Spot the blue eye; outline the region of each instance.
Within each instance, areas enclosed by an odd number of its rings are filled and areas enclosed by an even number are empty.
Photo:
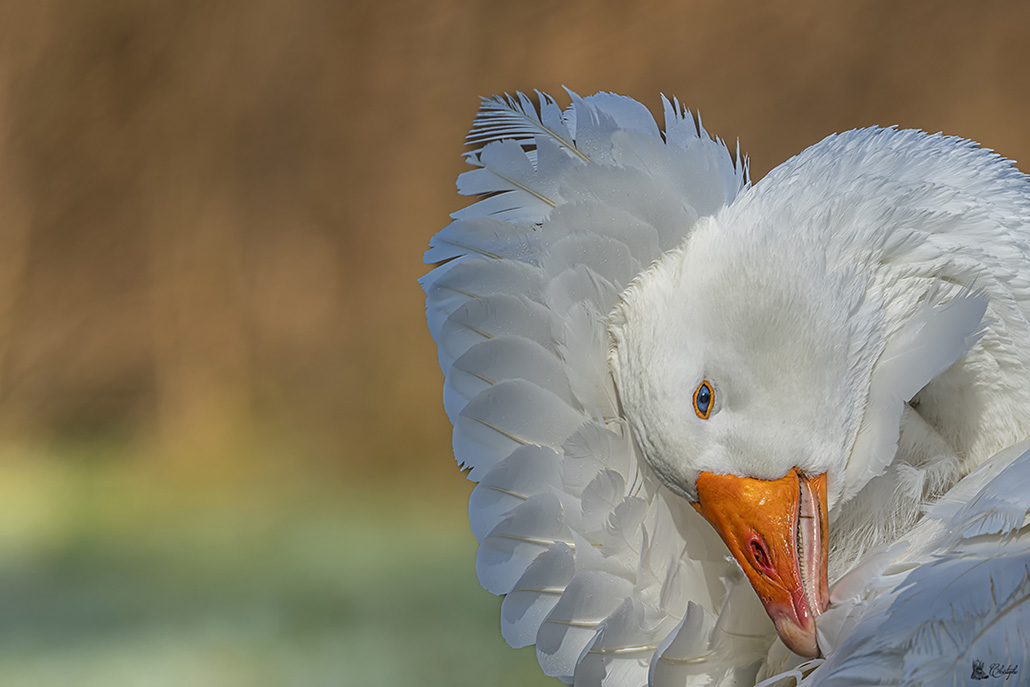
[[[698,386],[693,395],[693,407],[698,417],[705,420],[709,418],[714,402],[714,390],[709,382],[705,380]]]

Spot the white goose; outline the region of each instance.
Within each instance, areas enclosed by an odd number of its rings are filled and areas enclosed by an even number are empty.
[[[751,186],[738,148],[736,159],[676,102],[664,101],[665,133],[640,103],[612,94],[570,95],[573,104],[563,112],[550,96],[485,99],[469,137],[471,170],[458,179],[461,194],[483,196],[432,239],[425,261],[444,263],[423,278],[430,330],[437,341],[456,458],[478,484],[470,500],[471,527],[480,544],[476,567],[484,588],[504,596],[501,632],[514,647],[535,643],[542,670],[576,685],[749,685],[790,676],[807,684],[961,684],[982,674],[1030,683],[1030,536],[1030,455],[1020,441],[1030,436],[1030,186],[1012,163],[963,139],[878,127],[829,136]]]

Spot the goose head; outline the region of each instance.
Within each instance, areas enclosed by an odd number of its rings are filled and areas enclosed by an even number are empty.
[[[892,461],[904,402],[942,370],[939,363],[917,374],[916,389],[896,388],[890,371],[877,374],[878,364],[892,337],[904,336],[886,322],[883,307],[885,297],[860,260],[834,260],[821,246],[792,239],[790,232],[771,232],[756,223],[728,223],[719,216],[702,220],[685,242],[643,273],[625,292],[609,323],[613,344],[610,361],[621,404],[646,462],[669,489],[683,497],[714,526],[753,586],[786,646],[808,658],[819,655],[814,620],[829,606],[828,575],[829,512],[860,488],[856,478]],[[967,348],[983,314],[982,308],[953,329],[960,342],[944,366],[952,364]]]

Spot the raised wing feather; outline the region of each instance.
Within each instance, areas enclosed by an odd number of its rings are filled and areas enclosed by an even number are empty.
[[[987,297],[983,292],[964,290],[945,304],[927,302],[888,343],[877,364],[870,384],[871,396],[853,451],[856,458],[849,463],[845,491],[841,499],[845,501],[856,495],[872,478],[883,473],[895,456],[898,442],[897,431],[905,404],[930,381],[953,364],[975,344],[982,329],[982,321],[988,305]]]
[[[622,290],[665,251],[679,244],[697,221],[730,202],[748,184],[746,167],[676,103],[664,102],[668,129],[664,137],[645,107],[613,93],[582,98],[571,93],[572,105],[563,112],[549,95],[538,94],[538,104],[524,94],[485,99],[467,140],[474,147],[465,157],[473,169],[459,177],[459,192],[481,198],[454,216],[455,221],[431,240],[426,262],[445,262],[423,278],[430,330],[439,345],[447,413],[454,423],[455,456],[478,484],[470,500],[470,519],[480,546],[476,569],[485,588],[507,596],[502,606],[502,632],[514,647],[534,643],[544,672],[582,685],[633,684],[679,684],[678,672],[651,668],[656,649],[667,639],[665,665],[678,665],[681,647],[714,645],[721,613],[748,616],[729,607],[727,592],[741,577],[712,531],[686,504],[663,489],[640,458],[619,411],[607,365],[607,317]],[[740,667],[715,650],[691,662],[691,674],[724,680]],[[759,660],[771,638],[763,637],[760,647],[735,647]],[[767,631],[769,623],[760,608],[751,616]]]

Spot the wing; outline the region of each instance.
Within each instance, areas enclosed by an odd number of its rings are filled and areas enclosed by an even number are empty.
[[[800,682],[807,687],[843,685],[894,685],[925,686],[974,684],[977,679],[1016,677],[1010,684],[1024,684],[1030,677],[1030,496],[1030,442],[1022,442],[1003,451],[961,481],[936,504],[900,544],[870,556],[833,588],[836,603],[819,621],[820,645],[828,649],[829,658]]]
[[[476,568],[484,588],[505,596],[501,610],[501,633],[513,647],[534,644],[544,672],[583,685],[734,684],[752,679],[775,631],[752,593],[711,528],[680,499],[662,488],[641,459],[619,409],[608,367],[607,316],[635,276],[684,239],[699,218],[717,212],[749,184],[745,166],[674,101],[664,100],[666,128],[662,133],[646,108],[632,100],[604,92],[584,99],[571,92],[572,105],[563,111],[550,96],[538,93],[538,105],[525,95],[485,98],[468,139],[474,148],[465,156],[472,169],[458,177],[459,193],[480,197],[431,240],[426,262],[443,263],[423,278],[429,325],[445,375],[444,404],[454,426],[453,447],[457,461],[477,483],[469,503],[472,530],[480,543]]]

